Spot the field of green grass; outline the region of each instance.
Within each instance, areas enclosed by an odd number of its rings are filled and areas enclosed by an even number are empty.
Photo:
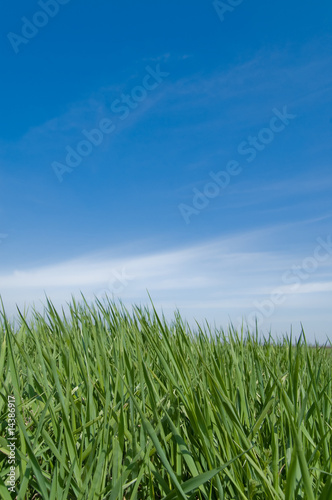
[[[49,301],[43,314],[34,313],[28,320],[19,315],[15,323],[9,322],[3,311],[0,320],[0,424],[1,428],[0,495],[2,499],[123,499],[241,499],[269,500],[287,499],[332,500],[332,418],[331,349],[307,346],[304,335],[296,342],[290,339],[260,341],[255,333],[210,330],[207,325],[190,330],[177,312],[172,323],[157,316],[155,311],[134,307],[131,312],[112,303],[78,304],[72,301],[69,315],[59,314]],[[15,492],[8,489],[10,461],[9,404],[15,397],[15,403],[15,453],[16,479]]]

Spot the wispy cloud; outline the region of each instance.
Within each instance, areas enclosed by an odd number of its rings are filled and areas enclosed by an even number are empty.
[[[101,254],[85,256],[69,261],[39,268],[16,270],[8,274],[0,276],[1,290],[12,312],[16,301],[21,307],[26,301],[30,303],[43,299],[44,293],[60,304],[69,299],[72,293],[78,297],[81,290],[89,300],[98,294],[115,275],[119,276],[120,269],[125,269],[130,279],[126,280],[126,286],[119,289],[121,293],[117,296],[115,287],[109,292],[116,298],[120,298],[129,305],[133,303],[147,303],[147,289],[158,306],[162,306],[165,311],[178,307],[193,317],[213,319],[227,327],[228,320],[251,311],[254,300],[259,300],[280,284],[282,274],[307,256],[300,248],[290,253],[285,252],[259,251],[253,247],[253,241],[267,236],[266,230],[262,230],[254,235],[250,232],[193,246],[171,249],[161,252],[134,254],[121,258],[105,256]],[[332,288],[332,279],[327,273],[330,264],[325,261],[320,263],[314,274],[297,290],[287,285],[281,287],[286,298],[284,303],[276,313],[276,325],[278,314],[287,312],[287,302],[292,301],[298,308],[319,295],[322,306],[328,301],[328,294]],[[310,318],[310,311],[303,306],[303,323]],[[291,321],[287,315],[287,322]]]

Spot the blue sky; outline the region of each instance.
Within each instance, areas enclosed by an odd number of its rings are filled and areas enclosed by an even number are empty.
[[[227,1],[216,4],[212,1],[124,2],[62,0],[12,1],[0,20],[2,66],[0,144],[0,292],[8,312],[13,315],[16,305],[40,304],[46,292],[58,306],[82,291],[89,300],[106,292],[127,304],[148,302],[147,289],[158,307],[170,316],[176,306],[190,322],[204,318],[225,328],[231,319],[236,325],[243,317],[251,324],[257,315],[261,331],[278,335],[292,330],[299,334],[301,321],[310,340],[331,338],[332,258],[331,244],[332,226],[332,4],[323,0],[316,7],[310,2]]]

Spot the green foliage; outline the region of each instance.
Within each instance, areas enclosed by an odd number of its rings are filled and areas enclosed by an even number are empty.
[[[295,346],[291,339],[258,341],[257,336],[231,329],[226,333],[198,327],[197,332],[192,332],[177,313],[173,322],[169,324],[154,311],[134,307],[132,313],[114,303],[78,304],[73,300],[69,315],[60,315],[48,301],[43,316],[35,312],[28,322],[21,314],[16,326],[10,324],[3,311],[0,322],[0,450],[0,497],[10,498],[5,482],[9,471],[7,434],[8,395],[14,395],[16,402],[16,498],[21,499],[129,499],[237,499],[269,500],[314,499],[327,500],[332,498],[331,351],[326,347],[308,347],[303,334]]]

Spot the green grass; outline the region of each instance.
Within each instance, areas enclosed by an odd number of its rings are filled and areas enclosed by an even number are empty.
[[[328,500],[332,498],[331,349],[306,346],[304,335],[294,344],[291,339],[259,341],[257,335],[233,331],[210,331],[209,326],[190,331],[177,312],[173,323],[168,323],[154,312],[134,307],[132,312],[114,304],[79,305],[73,301],[69,315],[59,314],[49,301],[42,316],[35,311],[28,322],[21,315],[15,327],[2,312],[0,322],[0,422],[1,428],[0,497],[6,500],[15,496],[19,499],[183,499],[313,499]],[[7,395],[15,395],[17,424],[16,493],[10,495],[5,484],[8,470]]]

